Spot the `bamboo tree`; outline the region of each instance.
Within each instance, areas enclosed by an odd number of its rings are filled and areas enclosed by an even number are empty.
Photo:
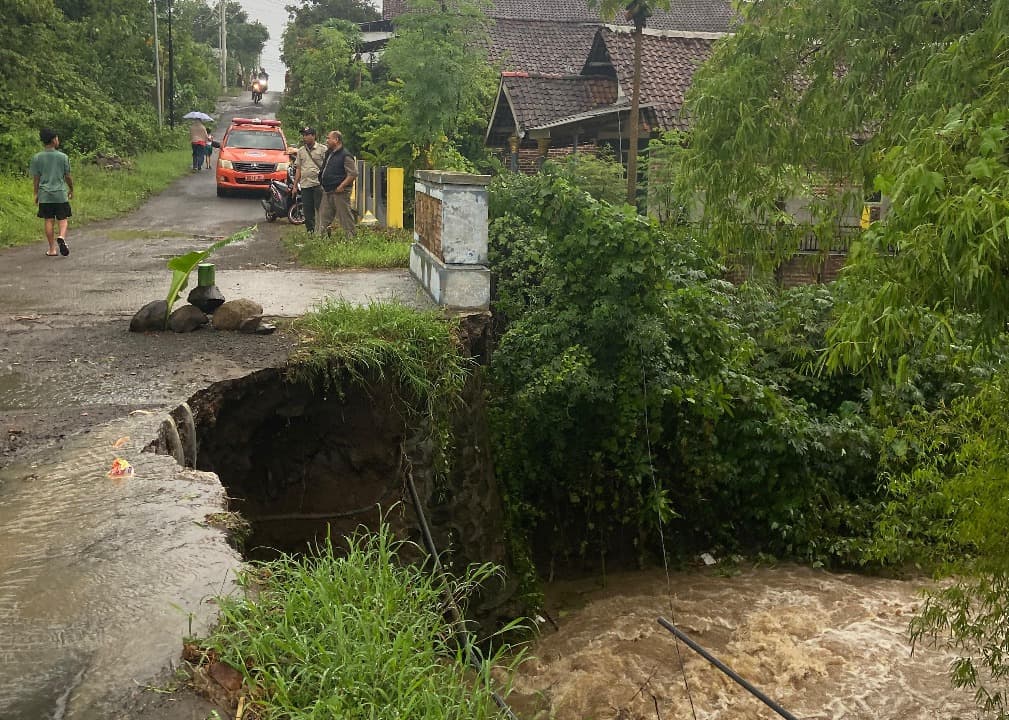
[[[950,326],[957,316],[978,313],[980,334],[987,341],[1005,331],[1009,316],[1009,201],[1009,163],[1004,152],[1009,134],[1009,79],[1004,61],[1009,48],[1009,0],[951,0],[942,3],[871,0],[768,0],[739,4],[742,20],[734,35],[717,43],[713,57],[696,74],[685,106],[691,119],[691,140],[684,156],[681,197],[703,200],[704,235],[720,248],[772,260],[794,252],[797,232],[811,232],[828,242],[846,213],[860,212],[865,193],[881,192],[890,204],[887,216],[863,233],[849,255],[846,275],[864,282],[865,291],[841,313],[832,335],[831,367],[859,368],[871,363],[894,362],[908,344],[922,338],[941,352],[954,340]],[[797,197],[810,198],[809,221],[782,214],[779,201]],[[944,324],[926,323],[932,311],[947,320]]]

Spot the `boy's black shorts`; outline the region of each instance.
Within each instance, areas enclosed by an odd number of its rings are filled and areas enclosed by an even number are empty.
[[[63,220],[72,216],[71,205],[67,202],[62,203],[39,203],[37,217],[47,219]]]

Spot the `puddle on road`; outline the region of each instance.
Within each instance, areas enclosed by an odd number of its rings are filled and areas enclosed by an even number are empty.
[[[205,600],[230,589],[229,576],[239,559],[204,518],[224,507],[223,493],[215,478],[179,468],[170,459],[142,453],[139,441],[113,449],[116,438],[127,435],[141,438],[156,431],[147,418],[110,424],[88,435],[76,436],[48,457],[13,464],[0,470],[0,615],[3,625],[0,644],[0,718],[34,719],[107,720],[122,694],[159,673],[168,658],[178,657],[181,637],[192,631],[202,631],[213,612]],[[105,475],[115,455],[123,455],[136,467],[135,477],[112,480]]]
[[[544,636],[533,651],[538,658],[525,663],[510,700],[524,720],[581,720],[588,718],[742,720],[780,717],[729,679],[655,622],[662,615],[792,714],[805,720],[949,720],[975,717],[970,691],[954,691],[946,675],[952,655],[919,646],[912,657],[906,635],[908,621],[922,602],[918,582],[829,573],[798,567],[749,569],[731,577],[705,572],[676,573],[671,577],[672,607],[661,570],[610,576],[608,590],[597,590],[592,582],[559,583],[549,589],[560,630]]]
[[[147,383],[146,387],[138,389],[137,372],[124,377],[113,378],[98,374],[93,369],[88,375],[73,383],[60,383],[51,378],[37,377],[17,371],[0,374],[0,411],[8,411],[43,408],[109,405],[150,405],[154,389],[159,389],[157,381]],[[71,362],[68,372],[75,371]]]

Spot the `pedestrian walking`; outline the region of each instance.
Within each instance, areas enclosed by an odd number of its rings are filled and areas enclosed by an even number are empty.
[[[39,136],[45,149],[35,154],[30,161],[29,172],[33,179],[34,201],[38,206],[37,217],[44,219],[44,231],[48,243],[47,256],[53,257],[58,254],[68,256],[70,251],[67,239],[68,221],[72,214],[70,201],[73,197],[74,187],[68,155],[58,150],[60,139],[57,133],[49,128],[41,128]]]
[[[321,207],[322,193],[322,188],[320,184],[319,175],[326,159],[327,147],[316,142],[316,131],[313,127],[307,126],[301,129],[303,142],[298,148],[295,158],[295,166],[296,170],[294,179],[295,189],[300,187],[305,219],[305,225],[307,232],[312,233],[316,231],[318,215]]]
[[[206,146],[210,143],[210,138],[207,129],[201,120],[194,120],[190,127],[190,135],[192,151],[192,171],[196,172],[202,169],[206,155]]]
[[[347,238],[353,238],[355,231],[355,222],[351,212],[349,199],[350,189],[358,174],[355,160],[343,145],[341,131],[333,130],[328,133],[326,139],[327,150],[323,166],[320,172],[320,183],[323,189],[322,203],[319,213],[319,223],[320,231],[328,236],[335,218]]]

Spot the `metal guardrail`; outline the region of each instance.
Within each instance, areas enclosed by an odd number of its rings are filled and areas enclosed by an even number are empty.
[[[351,205],[357,213],[358,223],[362,225],[378,225],[384,227],[403,228],[404,188],[404,169],[377,165],[363,160],[357,160],[358,178],[351,196]]]

